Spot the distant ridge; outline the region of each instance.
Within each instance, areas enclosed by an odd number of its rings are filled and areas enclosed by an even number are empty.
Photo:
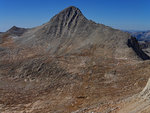
[[[27,31],[27,29],[14,26],[8,30],[7,33],[12,34],[10,35],[15,35],[20,36]]]
[[[140,32],[131,32],[131,35],[135,37],[140,41],[150,41],[150,31],[142,31]]]

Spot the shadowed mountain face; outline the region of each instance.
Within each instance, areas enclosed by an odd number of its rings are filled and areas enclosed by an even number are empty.
[[[138,40],[140,47],[146,54],[150,55],[150,31],[145,31],[141,32],[129,32],[132,36],[136,37],[137,41]]]
[[[77,112],[85,112],[90,108],[102,106],[103,111],[108,111],[111,105],[107,105],[113,101],[115,102],[123,98],[125,98],[141,90],[145,86],[141,83],[144,83],[148,77],[148,67],[149,62],[142,62],[142,60],[146,60],[150,58],[140,48],[136,39],[130,36],[130,34],[109,27],[102,24],[98,24],[87,19],[78,8],[72,6],[65,9],[56,15],[48,22],[40,26],[30,29],[25,29],[14,27],[7,31],[5,34],[9,33],[9,35],[1,35],[3,40],[0,44],[0,98],[0,110],[4,113],[10,113],[14,112],[18,113],[22,112],[37,113],[45,113],[49,112],[52,113],[56,112],[65,113],[76,111]],[[144,79],[145,81],[141,81],[141,76]],[[136,80],[140,81],[135,85]],[[142,75],[144,70],[145,74]]]
[[[139,44],[138,43],[138,42],[135,37],[131,37],[131,39],[128,39],[128,43],[127,43],[129,47],[132,47],[133,49],[141,59],[146,60],[150,59],[150,57],[141,50],[143,49],[141,49]]]

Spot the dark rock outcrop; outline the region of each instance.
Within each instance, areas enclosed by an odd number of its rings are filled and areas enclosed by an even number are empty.
[[[144,53],[140,47],[138,42],[136,38],[135,37],[131,37],[131,39],[128,39],[127,45],[130,47],[134,48],[133,49],[140,58],[144,60],[149,60],[150,58],[146,53]]]

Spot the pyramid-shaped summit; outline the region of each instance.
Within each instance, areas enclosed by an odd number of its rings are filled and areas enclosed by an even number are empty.
[[[70,14],[82,15],[83,17],[82,13],[79,8],[78,8],[74,6],[69,6],[71,7],[66,8],[59,13],[59,14],[63,14],[67,15],[68,13],[68,17]]]
[[[42,40],[44,41],[46,39],[47,41],[50,40],[58,38],[76,38],[76,37],[80,38],[87,37],[93,33],[97,28],[99,25],[94,22],[88,20],[82,13],[79,9],[73,6],[71,6],[63,10],[50,19],[50,21],[41,26],[34,29],[34,36],[29,36],[30,35],[29,33],[27,38],[26,36],[26,40],[27,40],[29,41],[31,38],[29,40],[28,39],[28,37],[31,37],[37,40],[39,40],[35,42],[38,42]],[[104,26],[103,24],[102,26]],[[35,38],[34,37],[35,35]],[[31,41],[29,42],[30,43]]]
[[[78,7],[71,6],[67,8],[66,8],[53,17],[52,19],[57,17],[62,18],[63,15],[66,19],[69,18],[78,16],[82,17],[81,16],[85,18],[80,10],[81,9],[76,8]]]
[[[104,57],[107,55],[102,54],[106,52],[106,53],[110,54],[107,56],[110,56],[121,59],[125,59],[131,57],[135,57],[135,53],[133,52],[132,48],[129,48],[127,44],[131,38],[130,34],[112,28],[104,25],[102,24],[98,24],[92,21],[87,19],[78,8],[72,6],[63,10],[59,13],[54,16],[50,21],[46,23],[41,26],[31,29],[20,38],[19,43],[20,44],[24,44],[30,46],[30,45],[35,46],[42,45],[46,46],[48,50],[50,50],[51,54],[73,54],[78,52],[79,53],[82,51],[89,49],[91,47],[95,47],[97,52],[102,53],[100,55]],[[138,48],[133,50],[139,50],[138,46],[135,47]],[[146,55],[142,53],[142,55],[145,58]],[[130,47],[132,47],[138,44],[137,43]]]
[[[64,20],[69,21],[69,19],[73,20],[77,18],[86,18],[84,16],[80,10],[81,9],[76,8],[78,7],[71,6],[67,8],[66,8],[53,17],[50,21],[56,21],[61,20],[66,21]]]
[[[45,27],[47,28],[47,34],[52,35],[52,37],[72,37],[74,32],[77,31],[78,33],[78,29],[82,28],[83,31],[85,29],[81,27],[84,27],[89,22],[88,19],[85,18],[81,11],[77,8],[73,6],[72,6],[70,7],[69,7],[65,9],[56,15],[49,21]]]

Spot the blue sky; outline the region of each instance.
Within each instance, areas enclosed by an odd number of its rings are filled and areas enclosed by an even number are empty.
[[[75,6],[79,8],[87,18],[92,20],[98,23],[101,23],[114,28],[126,30],[150,30],[150,0],[0,0],[0,31],[5,31],[7,30],[14,25],[16,26],[29,28],[27,27],[33,27],[38,26],[50,20],[51,17],[58,13],[65,8],[69,6]]]

